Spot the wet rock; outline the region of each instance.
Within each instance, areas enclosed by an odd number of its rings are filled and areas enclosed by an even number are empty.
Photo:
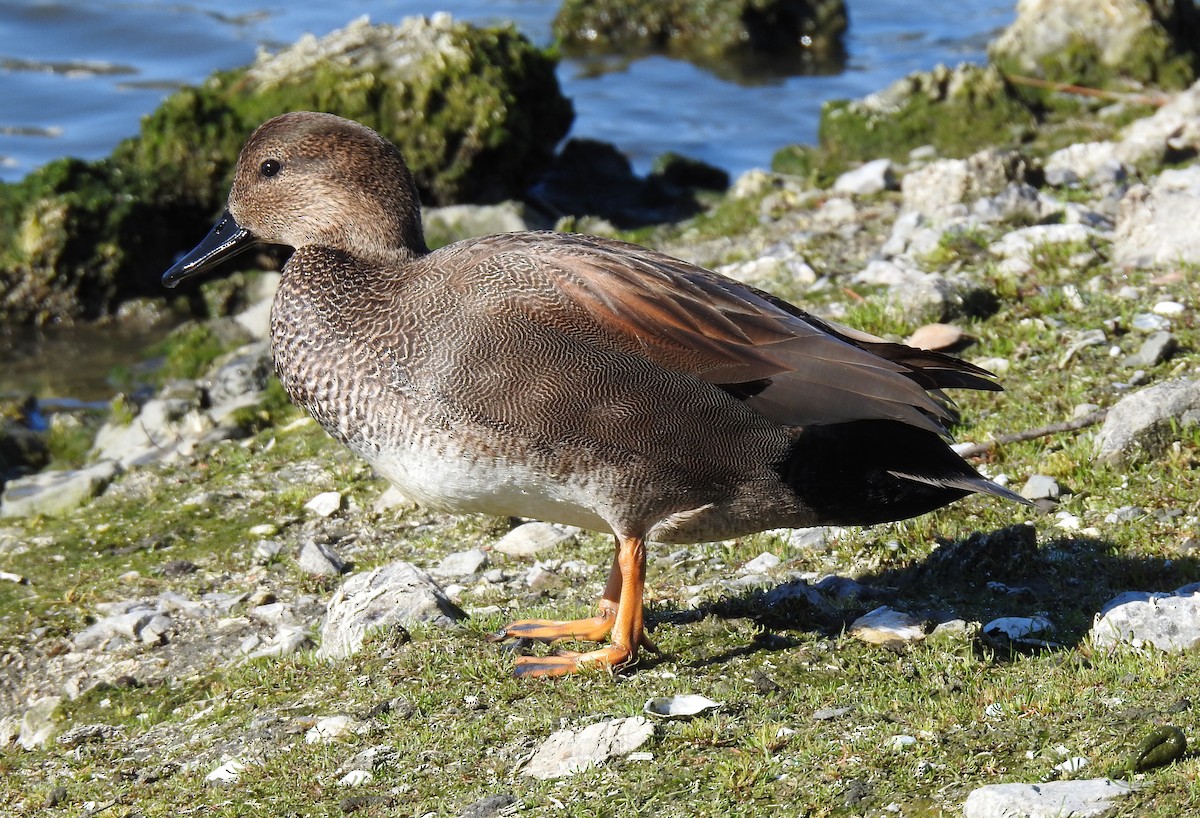
[[[431,622],[445,627],[467,616],[446,597],[439,586],[424,572],[407,562],[394,562],[364,573],[351,576],[330,600],[326,617],[321,629],[321,645],[317,652],[318,658],[341,659],[350,656],[360,648],[368,631],[422,622]]]
[[[1122,79],[1168,87],[1182,87],[1193,81],[1196,39],[1200,32],[1200,17],[1190,0],[1159,2],[1140,0],[1020,0],[1016,19],[989,47],[989,59],[1008,73],[1035,76],[1057,82],[1107,88]]]
[[[1200,218],[1200,164],[1183,168],[1165,170],[1147,185],[1137,185],[1131,188],[1121,200],[1112,246],[1114,263],[1131,267],[1166,266],[1184,263],[1200,263],[1200,232],[1193,229]]]
[[[123,471],[120,464],[109,459],[81,469],[45,472],[8,481],[0,498],[0,517],[19,517],[43,514],[52,516],[65,513],[78,507],[98,494]]]
[[[1138,648],[1150,646],[1163,651],[1181,651],[1191,649],[1200,643],[1200,586],[1192,585],[1180,589],[1173,593],[1126,592],[1109,601],[1101,610],[1090,632],[1090,637],[1095,644],[1106,647],[1123,644]]]
[[[1136,352],[1126,357],[1123,362],[1124,367],[1134,369],[1144,369],[1152,367],[1170,358],[1178,348],[1178,340],[1171,332],[1160,331],[1152,334],[1145,340]]]
[[[493,545],[493,550],[511,556],[532,556],[544,551],[561,547],[575,540],[576,535],[563,527],[543,522],[528,522],[513,528]]]
[[[577,731],[561,730],[554,733],[540,745],[521,771],[526,775],[543,780],[565,777],[613,758],[627,755],[641,746],[653,736],[653,725],[641,716],[599,722]]]
[[[743,59],[748,70],[756,63],[761,74],[764,56],[770,56],[777,64],[775,73],[838,69],[845,57],[842,38],[848,23],[843,0],[820,0],[798,4],[789,0],[731,0],[716,4],[646,3],[635,0],[566,0],[560,7],[551,26],[555,37],[570,54],[641,53],[659,51],[728,73],[731,64]]]
[[[1107,779],[1091,779],[1075,781],[1058,781],[1035,784],[1013,783],[983,786],[972,791],[963,806],[964,818],[1062,818],[1067,815],[1076,818],[1101,818],[1116,811],[1118,800],[1132,793],[1132,787],[1124,782]]]
[[[855,195],[868,195],[898,189],[893,163],[890,159],[884,158],[867,162],[860,166],[839,176],[834,183],[832,189],[837,193]]]
[[[1200,381],[1181,379],[1150,386],[1126,396],[1110,409],[1103,425],[1096,437],[1095,450],[1100,459],[1114,463],[1131,462],[1143,457],[1153,457],[1175,438],[1180,427],[1200,422]]]

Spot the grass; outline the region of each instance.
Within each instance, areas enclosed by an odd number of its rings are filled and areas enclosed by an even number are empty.
[[[534,594],[499,585],[469,587],[461,603],[480,612],[459,628],[381,634],[351,659],[325,663],[307,652],[284,659],[226,663],[216,654],[183,673],[97,687],[59,706],[58,728],[100,723],[120,728],[117,738],[78,746],[0,750],[0,804],[13,816],[103,814],[124,816],[457,815],[482,798],[507,792],[521,815],[652,815],[957,816],[969,791],[984,784],[1064,777],[1054,766],[1076,754],[1090,760],[1077,777],[1093,777],[1118,766],[1151,729],[1170,722],[1195,740],[1200,714],[1190,701],[1200,684],[1200,653],[1097,652],[1084,637],[1102,603],[1123,590],[1168,591],[1199,579],[1200,430],[1187,426],[1163,455],[1122,467],[1097,463],[1088,431],[1001,446],[979,465],[991,475],[1052,474],[1067,491],[1057,509],[1079,519],[1076,529],[998,502],[975,498],[908,522],[835,532],[823,546],[799,549],[772,532],[720,543],[652,549],[648,594],[652,636],[663,650],[624,675],[594,672],[556,681],[512,679],[511,656],[484,638],[515,616],[586,616],[605,578],[611,544],[591,534],[552,558],[581,560],[592,569]],[[190,462],[129,472],[104,496],[73,516],[4,521],[0,569],[27,576],[29,584],[0,583],[0,663],[14,680],[91,622],[99,602],[176,592],[192,599],[211,591],[327,598],[336,584],[303,576],[290,556],[257,566],[251,527],[271,523],[292,547],[310,523],[302,504],[319,491],[340,490],[349,502],[339,546],[360,570],[401,558],[429,568],[447,553],[494,542],[509,522],[479,517],[450,518],[414,508],[371,510],[384,485],[276,394],[255,411],[255,436],[206,449]],[[980,251],[982,237],[967,234],[944,244],[942,263],[969,267],[1001,296],[999,312],[963,322],[975,342],[967,357],[1008,359],[1004,394],[959,393],[958,438],[978,440],[1067,418],[1081,402],[1110,406],[1128,392],[1128,373],[1108,349],[1134,350],[1142,336],[1118,331],[1062,363],[1063,348],[1081,330],[1121,325],[1162,298],[1200,304],[1197,278],[1093,267],[1088,282],[1071,279],[1070,257],[1085,248],[1042,248],[1031,273],[1019,279],[998,277]],[[1022,654],[977,635],[931,639],[899,651],[869,646],[845,635],[846,624],[881,601],[849,599],[828,612],[765,609],[759,592],[710,586],[765,550],[784,559],[774,579],[835,573],[883,590],[886,603],[932,621],[1043,613],[1055,623],[1054,649]],[[617,760],[564,781],[541,782],[520,774],[521,761],[554,730],[638,713],[650,696],[701,692],[723,703],[721,710],[689,721],[656,723],[648,760]],[[1138,776],[1139,788],[1115,814],[1172,818],[1200,807],[1200,758],[1193,752],[1169,766]],[[896,338],[913,330],[881,294],[867,294],[838,320]],[[1200,338],[1194,316],[1174,321],[1181,352],[1148,373],[1153,382],[1195,373]],[[357,754],[372,746],[389,750],[370,783],[352,789],[338,783]],[[320,717],[355,716],[360,730],[328,743],[305,743],[305,733]],[[234,756],[248,763],[236,786],[207,786],[206,773]],[[1007,527],[1029,520],[1037,540],[1022,552]],[[492,553],[492,564],[516,575],[530,563]],[[1128,284],[1145,294],[1133,304],[1114,295]],[[163,567],[182,560],[197,570],[168,577]],[[842,717],[814,719],[824,708],[850,708]],[[748,225],[736,208],[716,221]],[[159,648],[130,647],[131,657],[153,656]],[[1145,511],[1109,519],[1125,506]]]

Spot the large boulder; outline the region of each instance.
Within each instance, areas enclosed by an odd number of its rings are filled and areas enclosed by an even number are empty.
[[[1195,79],[1200,59],[1200,14],[1193,0],[1019,0],[1016,20],[989,48],[989,57],[1005,72],[1033,76],[1056,82],[1107,88],[1130,81],[1180,89]]]
[[[775,73],[827,72],[840,69],[845,57],[843,36],[848,24],[844,0],[718,0],[701,3],[679,1],[647,3],[640,0],[564,0],[553,22],[553,31],[568,53],[636,53],[661,51],[722,73],[741,71]]]
[[[573,110],[557,83],[554,58],[511,28],[478,28],[443,15],[409,18],[398,25],[370,25],[364,18],[321,39],[307,37],[276,55],[264,55],[249,67],[218,73],[199,86],[179,90],[143,121],[139,135],[120,144],[111,157],[94,163],[68,159],[49,164],[17,184],[0,185],[0,319],[26,323],[102,316],[127,297],[158,291],[157,277],[179,252],[195,244],[224,202],[240,146],[258,123],[285,111],[306,109],[328,111],[361,121],[397,143],[406,155],[425,203],[490,202],[516,196],[527,188],[552,159],[555,146],[572,124]]]

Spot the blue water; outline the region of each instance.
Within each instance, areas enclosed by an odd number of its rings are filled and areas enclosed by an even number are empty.
[[[279,0],[194,0],[190,2],[150,2],[146,0],[0,0],[0,179],[13,182],[51,159],[68,155],[91,159],[107,155],[118,141],[137,132],[139,120],[177,86],[198,83],[213,71],[248,64],[260,47],[275,51],[309,32],[321,36],[362,15],[391,24],[406,16],[446,10],[456,17],[482,23],[511,21],[536,43],[547,44],[558,0],[355,0],[312,4]],[[643,173],[654,157],[669,149],[704,160],[737,174],[753,167],[767,167],[774,151],[787,144],[814,141],[821,102],[828,99],[864,96],[915,70],[929,69],[938,63],[983,62],[987,41],[1012,20],[1015,0],[847,0],[850,19],[847,71],[835,76],[797,77],[746,87],[723,80],[685,63],[654,56],[628,63],[605,61],[606,72],[596,72],[596,65],[567,61],[559,67],[559,79],[578,112],[572,134],[615,143]]]

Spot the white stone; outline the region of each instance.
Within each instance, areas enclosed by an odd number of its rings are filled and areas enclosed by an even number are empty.
[[[3,493],[0,497],[0,517],[19,517],[40,514],[51,516],[65,513],[78,507],[95,496],[124,470],[116,461],[106,460],[78,470],[49,471],[10,480],[4,484]]]
[[[304,508],[322,517],[329,517],[340,509],[342,504],[342,493],[335,491],[326,491],[318,494],[312,498],[305,504]]]
[[[1132,786],[1123,782],[1106,779],[1089,779],[1077,781],[1059,781],[1035,784],[1017,783],[987,785],[971,792],[963,807],[964,818],[1101,818],[1116,810],[1116,800],[1132,793]]]
[[[833,190],[838,193],[854,195],[867,195],[889,190],[895,190],[897,186],[893,165],[890,159],[883,158],[870,161],[857,168],[840,175],[834,183]]]
[[[539,746],[522,770],[523,774],[543,780],[569,776],[612,758],[625,756],[636,750],[653,736],[654,726],[642,715],[599,722],[577,731],[561,730],[554,733]]]
[[[575,539],[575,533],[563,527],[543,522],[528,522],[513,528],[494,544],[493,550],[512,556],[532,556],[541,552],[567,544]]]
[[[1094,644],[1104,647],[1126,644],[1136,648],[1151,647],[1164,651],[1177,652],[1191,649],[1200,644],[1200,588],[1188,586],[1170,594],[1132,592],[1122,594],[1107,603],[1098,614],[1090,632],[1090,637]]]
[[[897,642],[906,643],[919,641],[925,637],[924,629],[920,620],[908,613],[885,606],[881,606],[855,620],[849,628],[850,635],[863,641],[873,644],[888,644]]]
[[[744,564],[739,571],[744,574],[758,574],[766,572],[780,565],[782,561],[780,557],[769,552],[763,552],[758,556]]]
[[[241,773],[246,767],[245,763],[235,758],[224,762],[220,765],[208,773],[205,778],[205,783],[216,785],[228,785],[236,783]]]

